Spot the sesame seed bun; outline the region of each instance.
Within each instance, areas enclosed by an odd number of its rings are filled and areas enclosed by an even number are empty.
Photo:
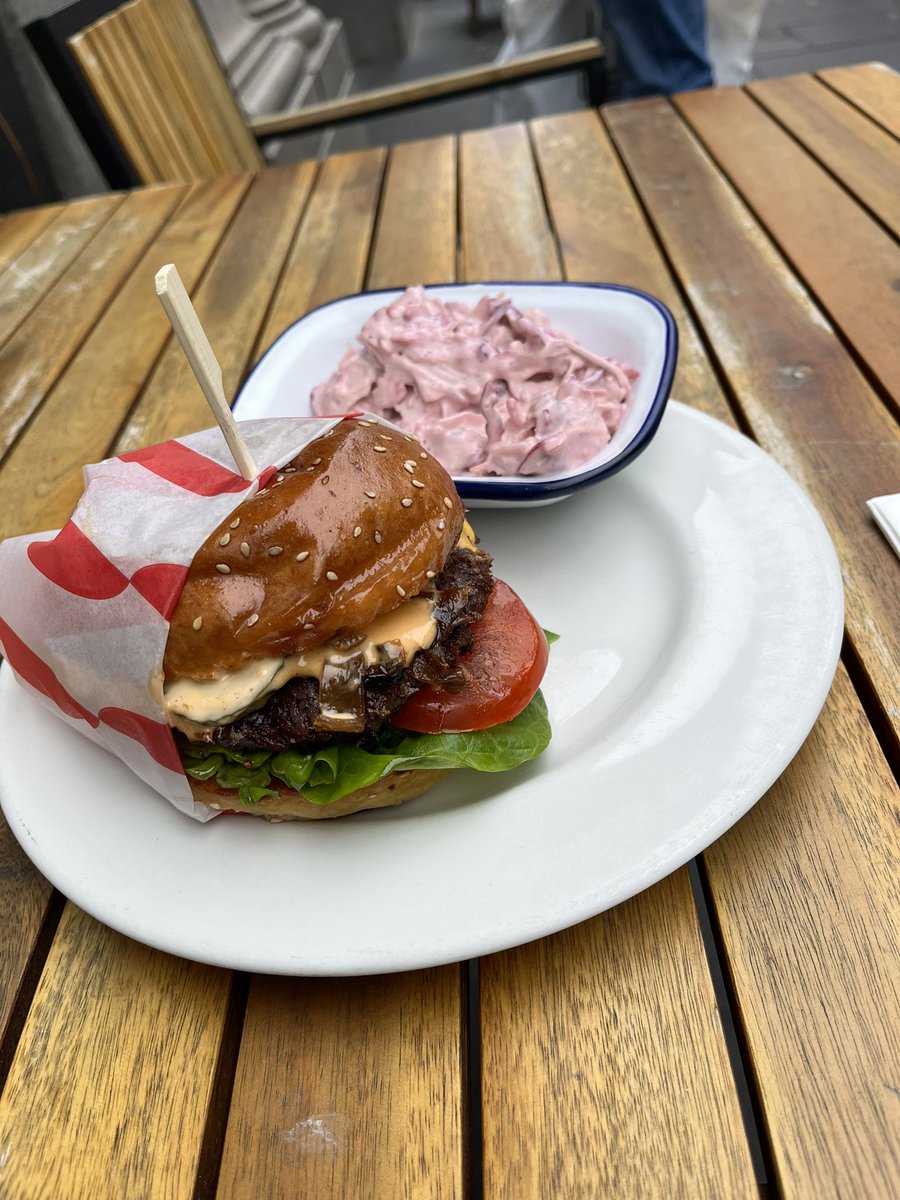
[[[445,469],[411,437],[369,421],[346,419],[308,446],[267,485],[233,512],[198,549],[172,618],[164,662],[165,679],[210,679],[264,657],[280,657],[324,643],[340,631],[361,629],[423,589],[431,572],[439,572],[458,541],[464,524],[464,509]]]
[[[300,794],[274,779],[270,786],[280,793],[275,797],[267,797],[253,806],[242,806],[239,802],[237,792],[219,788],[213,781],[201,782],[188,777],[194,798],[209,807],[220,810],[238,811],[274,821],[319,819],[341,817],[366,809],[397,805],[423,794],[447,775],[449,771],[413,770],[393,773],[372,785],[349,794],[325,806],[311,803]]]

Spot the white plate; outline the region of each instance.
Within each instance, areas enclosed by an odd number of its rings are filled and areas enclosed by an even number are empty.
[[[841,644],[842,596],[838,563],[822,522],[800,489],[757,446],[718,423],[673,403],[653,444],[629,472],[560,506],[537,509],[524,520],[498,511],[481,514],[477,527],[501,577],[510,580],[545,626],[559,633],[544,686],[555,734],[550,750],[535,763],[504,776],[461,772],[408,805],[330,822],[273,825],[245,816],[195,824],[20,691],[7,668],[0,675],[0,712],[6,748],[0,759],[0,797],[12,830],[39,869],[64,893],[98,919],[136,939],[189,958],[241,969],[288,974],[361,974],[424,967],[495,951],[559,930],[615,905],[661,878],[708,845],[753,805],[795,755],[825,700]]]
[[[429,296],[475,305],[485,295],[507,294],[521,310],[540,309],[559,328],[591,350],[639,369],[623,420],[605,448],[588,462],[570,470],[538,477],[453,475],[457,489],[469,507],[532,507],[556,502],[612,476],[637,458],[653,438],[668,399],[677,358],[678,333],[670,312],[658,298],[624,285],[496,281],[487,283],[434,285],[425,289]],[[302,316],[284,331],[249,373],[233,405],[239,419],[280,416],[310,416],[310,389],[330,377],[348,348],[358,346],[357,335],[367,319],[403,293],[397,289],[363,293],[337,299]]]

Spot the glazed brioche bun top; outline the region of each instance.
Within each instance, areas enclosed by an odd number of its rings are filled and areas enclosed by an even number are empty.
[[[465,512],[447,471],[416,440],[375,423],[348,418],[309,445],[262,490],[237,508],[205,541],[195,556],[172,618],[164,660],[165,678],[209,679],[263,657],[280,657],[321,644],[341,631],[360,630],[427,586],[429,572],[438,572],[459,540]]]

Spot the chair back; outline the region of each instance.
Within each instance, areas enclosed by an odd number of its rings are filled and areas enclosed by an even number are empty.
[[[259,170],[265,162],[238,106],[202,22],[189,0],[131,0],[66,39],[70,50],[141,183],[175,182],[207,178],[234,171]]]

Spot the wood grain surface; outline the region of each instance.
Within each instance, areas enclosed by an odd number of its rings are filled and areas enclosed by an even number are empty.
[[[900,1157],[900,1022],[900,891],[897,868],[898,789],[842,667],[824,712],[795,761],[751,813],[704,854],[763,1104],[782,1196],[787,1200],[836,1200],[840,1197],[881,1200],[897,1195]]]
[[[169,188],[130,193],[105,223],[103,237],[92,241],[44,297],[25,322],[0,350],[0,375],[5,384],[0,399],[0,459],[5,454],[100,317],[148,245],[173,210],[182,192]]]
[[[900,138],[900,77],[897,72],[882,63],[872,63],[828,69],[818,72],[818,78],[849,100],[875,121],[896,136]]]
[[[82,465],[103,458],[140,392],[153,365],[172,331],[156,296],[153,282],[156,270],[166,262],[176,262],[187,287],[195,286],[251,182],[248,176],[231,176],[193,185],[93,329],[80,350],[9,455],[0,478],[0,537],[58,527],[69,517],[82,492]]]
[[[796,138],[860,201],[885,224],[895,237],[900,236],[900,164],[897,159],[896,139],[827,87],[808,76],[795,76],[770,80],[748,86],[747,91]]]
[[[448,967],[409,974],[330,980],[255,979],[248,1007],[216,1200],[294,1200],[298,1197],[421,1198],[462,1198],[462,1079],[459,968]]]
[[[310,310],[362,287],[371,243],[374,220],[386,155],[380,148],[328,158],[322,166],[307,208],[274,295],[267,319],[257,342],[254,358],[258,359],[276,337],[295,320]]]
[[[0,1101],[0,1144],[3,1148],[2,1183],[4,1200],[37,1200],[42,1197],[64,1197],[68,1200],[120,1200],[124,1197],[188,1199],[192,1193],[229,990],[229,974],[157,952],[112,932],[70,904],[65,912],[45,966]]]
[[[52,888],[31,863],[14,838],[4,818],[0,813],[0,912],[4,913],[0,927],[0,1046],[4,1046],[11,1016],[48,909]],[[0,1077],[8,1064],[0,1057]]]
[[[247,367],[259,330],[293,236],[313,169],[309,162],[291,167],[277,168],[254,177],[242,206],[220,242],[192,298],[194,305],[222,368],[226,395],[232,400]],[[210,427],[212,416],[179,344],[170,339],[115,444],[116,453]]]
[[[452,136],[400,144],[391,150],[382,194],[377,230],[368,277],[369,288],[399,287],[453,281],[456,277],[456,252],[457,166],[456,141]]]
[[[461,274],[468,281],[549,280],[561,277],[559,254],[548,220],[526,128],[520,124],[462,134],[459,141]]]
[[[691,318],[654,239],[653,234],[607,134],[596,113],[584,112],[540,119],[530,126],[547,203],[558,238],[566,279],[575,282],[612,282],[642,289],[660,298],[671,310],[679,331],[679,353],[673,396],[724,421],[734,421]]]
[[[482,960],[483,1096],[485,1155],[485,1200],[628,1197],[632,1200],[656,1200],[660,1197],[753,1197],[758,1195],[698,928],[687,870],[682,870],[637,898],[555,937]]]
[[[571,1196],[754,1195],[755,1184],[686,872],[609,914],[581,924],[567,933],[482,962],[484,1174],[486,1200]],[[610,156],[585,185],[586,200],[571,201],[563,166],[580,152],[569,142],[559,156],[549,149],[551,123],[537,135],[552,220],[566,256],[575,259],[583,275],[600,279],[608,268],[631,282],[633,266],[615,251],[618,235],[636,224],[637,208]],[[512,192],[505,172],[478,173],[478,212],[505,212],[504,274],[525,279],[534,267],[534,221],[517,221],[517,196],[522,195],[526,213],[538,187],[535,163],[515,165],[519,193]],[[589,223],[572,218],[572,203],[590,203],[601,189],[614,195],[619,214],[608,238],[597,239]],[[464,263],[475,272],[493,254],[494,225],[471,212],[464,245]],[[558,127],[604,151],[592,125],[584,119],[560,118]],[[703,1062],[703,1074],[685,1078],[686,1061]],[[662,277],[665,268],[644,263],[645,276]],[[677,941],[677,953],[659,952]],[[559,278],[557,267],[542,277]],[[645,253],[656,254],[647,238]]]
[[[53,204],[8,213],[0,217],[0,279],[11,262],[17,261],[26,248],[64,211],[64,206]]]
[[[459,969],[446,968],[383,978],[310,981],[253,978],[245,1021],[218,1192],[219,1200],[301,1196],[462,1198],[462,1014]],[[371,152],[328,161],[317,182],[265,337],[274,336],[279,321],[295,318],[307,305],[360,289],[374,226],[384,156]],[[440,176],[443,193],[424,209],[410,202],[420,188],[413,171],[394,178],[392,195],[408,218],[406,260],[436,261],[455,247],[455,226],[431,225],[430,214],[449,206],[454,182],[450,172]],[[304,279],[301,264],[330,246],[332,252],[318,259],[319,273]],[[381,224],[376,235],[372,261],[378,262],[380,238],[393,235]]]
[[[654,100],[608,108],[604,116],[677,273],[742,414],[756,438],[806,489],[825,521],[837,549],[844,574],[847,631],[895,739],[900,732],[897,684],[900,677],[900,594],[896,586],[896,557],[868,515],[866,499],[896,490],[900,452],[896,424],[761,229],[667,102]],[[697,236],[696,213],[703,212],[703,238]]]
[[[15,329],[91,241],[123,201],[121,194],[74,202],[62,212],[18,254],[14,264],[10,264],[0,276],[0,343],[6,340]]]
[[[900,245],[782,129],[742,92],[729,89],[688,93],[674,99],[677,106],[837,327],[844,333],[900,411],[900,339],[893,335],[900,324],[900,294],[895,285],[900,276]]]

